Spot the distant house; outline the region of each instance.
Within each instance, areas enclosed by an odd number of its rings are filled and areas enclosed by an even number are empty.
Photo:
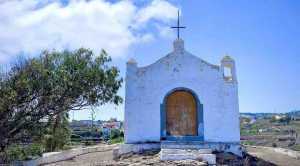
[[[89,125],[89,126],[93,124],[93,121],[91,120],[80,120],[80,123],[85,125]]]
[[[91,127],[93,125],[95,127],[101,127],[101,123],[103,122],[99,121],[85,120],[73,120],[70,124],[71,128],[83,128],[81,127],[87,128]]]
[[[277,120],[280,120],[286,117],[285,115],[276,115],[273,117]]]
[[[118,121],[116,120],[118,119],[111,118],[110,120],[102,123],[102,131],[103,137],[108,139],[110,135],[112,129],[119,129],[119,131],[122,127],[122,122]]]
[[[121,129],[121,122],[117,121],[115,122],[106,122],[102,124],[103,129],[104,128],[115,129]]]
[[[240,116],[241,122],[241,123],[246,125],[247,124],[252,124],[256,122],[256,118],[252,116],[242,116],[241,118]]]
[[[270,128],[266,128],[262,129],[259,129],[258,132],[261,133],[267,132],[271,132],[273,130]]]
[[[254,117],[255,118],[251,119],[249,123],[252,124],[256,122],[256,118]]]

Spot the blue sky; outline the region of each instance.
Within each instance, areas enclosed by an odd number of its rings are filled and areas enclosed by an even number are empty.
[[[255,0],[249,1],[243,0],[239,1],[227,0],[220,1],[216,0],[197,0],[181,1],[177,0],[165,1],[158,0],[150,1],[104,1],[100,0],[84,1],[73,0],[62,3],[57,0],[39,2],[38,6],[35,0],[15,1],[0,2],[0,43],[0,63],[4,66],[9,64],[17,55],[22,54],[29,56],[36,56],[43,49],[74,49],[82,46],[92,48],[96,52],[104,47],[113,58],[113,63],[119,67],[123,77],[125,72],[125,63],[131,57],[135,58],[140,66],[148,65],[171,51],[175,33],[168,27],[176,24],[176,11],[178,7],[182,12],[181,21],[187,28],[181,33],[187,50],[197,56],[213,64],[219,64],[222,57],[227,53],[235,59],[237,67],[237,73],[239,84],[239,90],[240,112],[284,112],[300,108],[300,79],[299,75],[300,67],[300,1],[292,0]],[[97,109],[97,119],[107,119],[112,116],[123,120],[123,105],[117,106],[108,105]],[[86,119],[90,117],[89,112],[85,110],[74,113],[76,119]],[[120,95],[124,96],[124,87],[120,91]],[[12,6],[17,6],[12,9],[8,8]]]

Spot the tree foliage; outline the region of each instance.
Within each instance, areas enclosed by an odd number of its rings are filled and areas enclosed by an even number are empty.
[[[71,137],[71,130],[69,126],[69,120],[68,113],[64,112],[62,112],[51,118],[48,123],[50,124],[48,125],[43,133],[42,138],[41,140],[46,152],[50,152],[59,150],[64,148],[71,140],[70,135]]]
[[[64,52],[54,51],[50,52],[46,51],[42,53],[40,57],[21,60],[14,64],[8,72],[0,74],[0,150],[2,150],[8,145],[21,139],[32,130],[41,126],[50,119],[63,112],[83,109],[89,106],[98,106],[107,103],[119,104],[123,99],[116,94],[121,86],[122,80],[119,75],[119,70],[115,67],[109,65],[111,59],[104,50],[100,55],[95,56],[91,50],[82,48],[75,51],[62,51]]]

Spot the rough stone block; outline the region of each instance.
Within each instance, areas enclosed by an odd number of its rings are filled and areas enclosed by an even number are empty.
[[[181,149],[162,149],[160,153],[160,156],[161,160],[186,160],[188,159],[205,161],[209,164],[216,164],[216,156],[215,154],[211,154],[211,150],[209,149],[201,149],[197,150],[185,149],[187,150]],[[207,152],[209,153],[204,153]]]
[[[119,155],[128,153],[133,152],[137,153],[147,150],[152,150],[156,149],[159,150],[160,148],[160,143],[145,143],[143,144],[123,144],[119,145],[119,149],[118,151]]]

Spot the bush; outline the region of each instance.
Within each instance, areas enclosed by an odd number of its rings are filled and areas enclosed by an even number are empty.
[[[10,146],[7,148],[5,154],[6,152],[7,161],[22,160],[24,160],[26,155],[24,155],[24,152],[22,147],[18,145],[13,145],[11,146]]]
[[[94,130],[96,131],[92,131],[91,133],[91,137],[95,137],[100,138],[102,136],[102,132],[100,131]]]
[[[81,140],[81,136],[76,134],[72,134],[71,137],[71,141],[74,142],[80,142]]]
[[[83,137],[91,137],[92,133],[91,131],[78,131],[74,132],[75,134],[80,136]]]
[[[43,145],[35,143],[36,144],[32,144],[27,148],[25,148],[25,154],[27,154],[27,157],[30,158],[35,158],[37,156],[42,156],[43,151],[44,153],[44,149]]]
[[[109,144],[113,144],[122,143],[124,142],[124,137],[117,137],[119,138],[111,139],[109,142]]]
[[[113,139],[117,138],[121,136],[121,131],[117,129],[111,129],[110,134],[110,139]]]
[[[7,148],[5,152],[6,154],[6,160],[9,162],[19,160],[27,160],[35,158],[41,156],[44,150],[43,146],[39,144],[32,144],[28,145],[12,145]]]

